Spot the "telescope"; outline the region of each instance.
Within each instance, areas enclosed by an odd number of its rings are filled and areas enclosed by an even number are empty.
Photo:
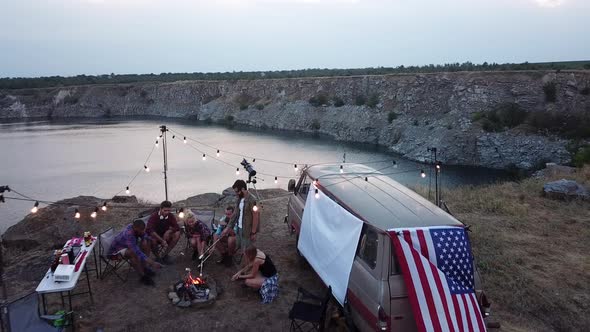
[[[256,183],[256,179],[251,179],[256,176],[257,173],[253,166],[244,158],[240,164],[242,165],[248,174],[248,183]]]

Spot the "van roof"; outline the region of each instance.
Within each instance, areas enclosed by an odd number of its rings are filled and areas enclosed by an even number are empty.
[[[384,231],[394,228],[426,227],[435,226],[462,226],[463,224],[423,197],[384,174],[368,166],[348,163],[350,164],[324,164],[310,166],[305,170],[313,180],[319,179],[319,188],[326,193],[334,196],[339,203],[366,222]],[[342,165],[344,172],[340,173],[340,165]],[[369,181],[364,181],[367,176]]]

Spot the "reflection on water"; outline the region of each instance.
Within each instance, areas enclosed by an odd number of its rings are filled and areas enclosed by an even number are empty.
[[[37,199],[53,201],[80,195],[88,195],[109,198],[116,194],[124,194],[125,188],[137,172],[142,169],[148,155],[154,150],[147,164],[151,170],[148,174],[142,171],[131,185],[131,193],[144,200],[158,202],[164,199],[163,166],[162,145],[154,149],[160,124],[166,124],[172,132],[168,132],[168,184],[170,201],[180,200],[199,193],[210,192],[218,193],[232,184],[236,178],[236,168],[240,167],[242,178],[244,173],[239,163],[244,156],[257,157],[256,161],[249,160],[259,173],[257,188],[285,188],[289,178],[295,178],[294,164],[300,165],[329,162],[342,162],[345,153],[347,162],[383,161],[368,165],[391,175],[397,181],[409,186],[433,184],[429,177],[422,179],[419,175],[421,169],[430,169],[425,165],[405,160],[372,145],[353,145],[296,133],[266,132],[200,125],[180,120],[160,119],[136,120],[130,121],[118,119],[68,122],[49,122],[45,121],[0,123],[0,153],[2,157],[2,170],[0,174],[0,185],[8,185],[20,192]],[[459,184],[478,184],[492,181],[505,177],[501,172],[469,167],[445,167],[443,171],[443,186],[455,186]],[[8,200],[0,206],[0,232],[22,219],[30,209],[33,203]],[[197,140],[184,145],[181,135]],[[221,162],[213,159],[217,149],[221,149]],[[201,160],[203,152],[209,155],[206,161]],[[391,160],[396,160],[398,167],[394,169]],[[279,177],[279,184],[274,183],[274,176]],[[270,162],[265,160],[282,161],[283,163]]]

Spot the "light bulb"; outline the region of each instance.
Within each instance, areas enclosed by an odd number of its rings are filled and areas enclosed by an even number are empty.
[[[420,177],[421,176],[423,178],[427,177],[426,176],[425,172],[422,170],[421,171]]]
[[[312,182],[314,187],[317,187],[318,181],[317,179]]]
[[[315,189],[315,198],[318,199],[319,199],[320,195],[319,194],[319,190],[317,189]]]
[[[156,140],[155,145],[155,147],[158,147],[159,146],[159,142],[160,141]]]
[[[278,184],[278,177],[275,176],[274,183],[277,184]]]
[[[174,136],[173,134],[172,139],[175,139],[175,135]]]
[[[35,202],[34,206],[31,210],[31,213],[36,213],[38,210],[39,202]]]
[[[144,165],[144,170],[147,172],[151,171],[150,170],[148,166],[146,165]]]
[[[90,216],[93,218],[96,218],[98,210],[98,206],[91,214]]]
[[[343,167],[344,166],[340,165],[340,173],[343,173]]]
[[[156,139],[156,141],[158,141],[160,137],[161,136],[157,136]]]
[[[184,219],[185,213],[184,215],[184,210],[185,209],[181,208],[178,215],[180,216],[178,217],[182,219],[183,217]]]
[[[294,164],[294,171],[297,172],[298,170],[297,164]]]
[[[102,211],[107,211],[107,204],[108,203],[104,202],[102,208],[101,207]]]
[[[258,211],[258,207],[257,207],[256,203],[254,203],[253,210],[253,212],[257,212]]]
[[[204,162],[206,159],[206,154],[203,154],[202,159]]]
[[[393,166],[394,168],[398,168],[398,165],[396,161],[393,161]]]
[[[368,182],[368,177],[365,177],[365,181]]]
[[[239,173],[239,168],[236,168],[236,175],[239,176],[240,172]]]
[[[183,140],[184,144],[188,143],[187,142],[187,140],[185,136]]]
[[[126,194],[128,194],[129,196],[130,192],[129,187],[128,185],[126,188]]]
[[[74,217],[77,219],[80,219],[80,215],[81,217],[79,210],[77,209],[75,209],[75,213]]]
[[[218,158],[220,155],[220,150],[217,150],[216,155]]]

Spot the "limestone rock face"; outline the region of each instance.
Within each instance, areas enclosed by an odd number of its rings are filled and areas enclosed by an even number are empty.
[[[380,145],[407,158],[423,162],[428,156],[427,147],[438,147],[440,161],[446,164],[481,166],[492,168],[533,168],[541,162],[569,163],[571,157],[566,148],[569,140],[553,136],[536,134],[518,127],[498,132],[485,132],[479,123],[473,120],[475,113],[485,113],[504,103],[512,103],[529,112],[551,111],[566,114],[584,112],[590,109],[590,96],[579,92],[590,85],[590,71],[521,71],[507,72],[467,72],[312,78],[246,80],[228,81],[187,81],[167,83],[146,83],[35,89],[35,93],[20,90],[0,91],[0,119],[17,118],[121,117],[154,116],[189,119],[235,126],[249,126],[264,129],[278,129],[326,135],[338,140]],[[547,102],[543,86],[552,82],[556,88],[556,102]],[[377,96],[379,102],[369,105],[356,105],[357,97]],[[309,101],[321,94],[327,102],[314,107]],[[342,102],[336,106],[335,97]]]
[[[550,198],[561,199],[583,199],[585,200],[590,199],[590,191],[581,185],[576,182],[571,180],[562,179],[557,181],[546,183],[543,187],[543,194]]]

